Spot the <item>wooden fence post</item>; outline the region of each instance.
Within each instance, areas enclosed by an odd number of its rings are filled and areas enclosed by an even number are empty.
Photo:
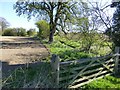
[[[59,56],[58,56],[54,54],[53,53],[51,60],[51,65],[53,72],[53,79],[54,83],[58,86],[56,87],[59,87],[59,63],[60,59]]]
[[[115,47],[115,52],[116,56],[115,57],[115,66],[114,70],[115,68],[114,72],[115,70],[115,75],[118,75],[119,71],[118,73],[119,69],[118,65],[119,67],[120,55],[119,57],[120,51],[120,47]]]

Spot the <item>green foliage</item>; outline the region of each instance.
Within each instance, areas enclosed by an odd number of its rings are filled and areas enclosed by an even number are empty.
[[[107,76],[101,79],[95,80],[92,82],[84,86],[83,87],[83,88],[88,90],[89,89],[95,89],[99,88],[104,89],[116,88],[120,88],[120,78],[119,78],[112,76]]]
[[[116,7],[116,9],[113,15],[113,22],[112,27],[108,28],[105,33],[111,38],[114,43],[114,45],[120,47],[120,2],[114,2],[110,5],[113,5],[110,7]]]
[[[89,21],[88,17],[84,17],[86,16],[79,18],[77,18],[76,22],[78,27],[77,28],[78,31],[81,32],[85,32],[90,30],[88,30],[89,28]]]
[[[44,20],[40,20],[42,21],[39,21],[35,23],[39,29],[39,31],[38,35],[40,38],[44,38],[44,39],[49,37],[50,32],[50,28],[48,23]]]
[[[35,29],[30,29],[27,31],[27,35],[30,36],[35,36],[36,34],[36,33]]]
[[[74,60],[82,58],[94,57],[98,55],[98,56],[101,55],[105,55],[110,52],[110,49],[105,46],[102,46],[105,48],[100,47],[102,48],[100,48],[99,46],[94,47],[96,46],[92,46],[91,50],[90,52],[81,50],[82,48],[81,42],[77,41],[79,42],[73,40],[69,40],[65,38],[57,36],[55,36],[55,41],[51,44],[46,44],[47,47],[51,49],[50,50],[51,53],[59,55],[61,59],[61,61],[72,60]],[[108,49],[103,49],[106,48]]]
[[[26,34],[27,34],[25,29],[23,28],[16,28],[17,36],[26,36]]]
[[[48,62],[43,62],[43,63],[41,62],[40,64],[36,66],[36,65],[33,67],[26,67],[24,68],[20,67],[13,71],[10,76],[2,79],[2,82],[3,88],[7,88],[11,89],[14,88],[48,88],[53,87],[51,88],[55,87],[54,82],[52,82],[51,77],[52,73],[50,63]]]
[[[93,44],[92,43],[90,50],[88,50],[90,51],[86,50],[87,46],[86,43],[89,44],[87,43],[89,42],[84,42],[84,39],[82,39],[81,40],[82,36],[80,36],[80,40],[79,37],[75,37],[76,34],[78,36],[83,34],[77,33],[79,34],[77,34],[69,33],[68,36],[66,36],[63,34],[59,36],[57,35],[53,38],[55,38],[55,41],[51,44],[47,44],[47,41],[45,40],[43,40],[43,42],[47,47],[48,49],[49,47],[50,53],[51,53],[59,55],[61,59],[61,61],[74,60],[76,60],[82,58],[94,57],[99,56],[103,56],[110,53],[111,51],[111,50],[108,45],[108,43],[111,47],[111,42],[103,41],[103,39],[101,40],[99,35],[94,36],[96,39]],[[73,34],[73,36],[71,35]]]
[[[106,35],[92,31],[91,32],[91,33],[82,32],[74,33],[72,32],[67,34],[67,35],[60,33],[60,37],[54,38],[56,39],[60,41],[60,42],[65,44],[73,48],[77,49],[81,49],[87,52],[91,52],[97,55],[100,54],[98,55],[105,55],[108,50],[109,52],[112,47],[112,42],[108,42],[109,38],[108,40],[108,36],[107,38]],[[107,51],[103,50],[106,48],[107,48]],[[102,54],[100,53],[102,53],[102,49],[104,53]]]
[[[48,1],[43,2],[39,2],[29,1],[21,2],[17,1],[14,5],[14,9],[15,9],[17,14],[20,15],[24,15],[25,13],[28,17],[28,19],[31,19],[32,15],[33,16],[37,18],[49,20],[50,24],[49,22],[51,33],[49,33],[49,41],[50,43],[53,42],[53,38],[54,34],[56,31],[57,30],[65,31],[64,30],[64,29],[67,25],[66,23],[67,21],[71,21],[71,18],[75,17],[78,12],[79,9],[78,9],[76,4],[78,3],[70,1],[62,2],[46,2]]]
[[[7,28],[9,29],[5,29],[2,34],[4,36],[17,36],[17,32],[12,28]]]
[[[5,36],[26,36],[26,34],[27,34],[25,29],[23,28],[8,28],[4,30],[2,35]]]
[[[0,30],[0,36],[2,36],[2,30]]]
[[[92,55],[94,54],[90,53],[81,52],[77,50],[66,50],[62,52],[61,52],[58,54],[60,57],[62,61],[73,60],[75,60],[83,58],[88,58],[94,56]]]

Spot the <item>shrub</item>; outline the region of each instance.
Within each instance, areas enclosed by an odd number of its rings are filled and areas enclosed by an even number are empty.
[[[30,29],[27,31],[27,35],[30,36],[34,36],[36,34],[35,29]]]
[[[39,21],[35,23],[39,29],[39,31],[38,35],[40,38],[44,38],[44,39],[48,38],[50,33],[50,29],[49,24],[44,20],[40,20],[42,21]]]
[[[16,28],[17,36],[26,36],[27,34],[26,30],[23,28]]]
[[[17,36],[17,32],[12,28],[8,28],[7,30],[6,28],[3,32],[2,36]]]
[[[96,80],[95,80],[84,86],[82,87],[86,90],[93,89],[103,88],[102,89],[106,90],[107,89],[114,88],[118,88],[119,90],[120,86],[120,78],[117,78],[113,76],[104,76],[106,77]]]
[[[4,30],[2,35],[5,36],[26,36],[26,30],[23,28],[8,28]]]

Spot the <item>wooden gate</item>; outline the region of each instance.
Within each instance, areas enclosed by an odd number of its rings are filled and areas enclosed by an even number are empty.
[[[108,55],[108,56],[96,58],[87,59],[83,59],[75,61],[63,62],[60,63],[59,81],[60,87],[78,88],[79,87],[92,81],[96,79],[97,78],[101,78],[106,75],[108,75],[112,73],[113,73],[114,61],[112,58],[112,55]]]
[[[96,79],[98,79],[110,74],[114,73],[114,69],[115,71],[115,73],[119,73],[120,63],[120,58],[118,56],[118,54],[112,55],[114,54],[111,54],[101,57],[90,58],[77,60],[62,62],[60,62],[60,60],[58,56],[53,54],[54,58],[53,57],[51,63],[54,73],[54,81],[57,85],[58,87],[71,88],[76,88],[81,87],[81,86],[86,84]],[[116,51],[118,49],[117,47]],[[119,59],[117,59],[118,57]]]
[[[120,76],[120,47],[116,47],[115,50],[115,54],[116,52],[115,57],[116,57],[115,60],[115,74],[118,76]]]

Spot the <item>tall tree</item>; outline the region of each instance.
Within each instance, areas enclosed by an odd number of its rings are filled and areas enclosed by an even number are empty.
[[[119,46],[120,48],[120,1],[116,2],[113,2],[111,5],[111,7],[116,7],[116,9],[113,15],[113,24],[111,30],[111,37],[115,45],[115,46]]]
[[[28,17],[29,20],[32,16],[39,18],[38,17],[44,18],[42,19],[47,19],[49,22],[50,28],[49,43],[53,42],[53,38],[54,34],[56,31],[56,30],[60,30],[60,27],[63,32],[64,30],[65,23],[68,19],[69,20],[74,16],[75,16],[76,11],[77,9],[75,4],[77,3],[75,2],[68,1],[66,2],[62,2],[62,0],[58,0],[54,2],[49,2],[45,0],[44,2],[37,2],[33,0],[32,1],[28,0],[29,1],[20,2],[22,1],[17,1],[15,5],[14,6],[15,11],[16,9],[16,13],[18,13],[18,15],[26,14]]]
[[[10,24],[5,18],[1,17],[0,16],[0,21],[1,31],[2,31],[10,25]]]
[[[90,27],[89,28],[94,30],[102,34],[99,34],[101,38],[102,39],[100,43],[102,47],[104,41],[105,43],[106,41],[109,42],[107,41],[112,39],[111,38],[110,36],[109,38],[105,35],[107,31],[108,33],[109,28],[110,30],[112,26],[112,14],[110,6],[111,6],[111,2],[106,1],[102,0],[95,2],[89,2],[91,1],[88,2],[90,7],[90,11],[89,15],[90,13],[89,24]],[[111,46],[108,42],[107,44],[111,50],[113,49],[113,45]]]

